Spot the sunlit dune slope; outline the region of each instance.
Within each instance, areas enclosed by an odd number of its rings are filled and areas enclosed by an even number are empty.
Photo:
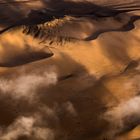
[[[97,38],[86,41],[82,40],[66,40],[63,42],[57,42],[50,43],[50,41],[42,42],[39,38],[34,38],[30,35],[23,34],[21,27],[12,29],[0,36],[0,100],[1,104],[0,109],[0,126],[1,124],[0,137],[1,140],[136,140],[140,139],[140,130],[139,126],[140,122],[140,55],[140,21],[138,20],[134,22],[134,29],[127,31],[115,31],[109,30],[100,34]],[[85,18],[72,28],[71,24],[64,24],[66,31],[67,34],[85,38],[92,34],[96,25],[101,28],[106,28],[101,25],[108,25],[107,28],[117,28],[127,21],[120,22],[111,18],[111,20],[102,20],[98,26],[98,21],[92,22]],[[108,3],[112,4],[112,0],[109,0]],[[102,1],[97,1],[98,3],[102,3]],[[137,16],[140,12],[136,12]],[[125,14],[126,20],[128,18]],[[68,29],[72,30],[70,33]],[[78,30],[75,29],[79,26]]]

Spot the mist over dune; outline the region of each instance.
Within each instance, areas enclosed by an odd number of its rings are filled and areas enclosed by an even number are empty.
[[[140,139],[140,60],[140,0],[129,0],[125,1],[117,0],[37,0],[24,0],[20,1],[16,0],[1,0],[0,3],[0,92],[0,140],[136,140]]]

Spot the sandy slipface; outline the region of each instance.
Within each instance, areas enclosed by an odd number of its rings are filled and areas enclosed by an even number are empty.
[[[134,20],[130,18],[139,16],[139,11],[134,12],[122,13],[115,16],[90,18],[92,17],[69,18],[73,20],[66,19],[55,21],[55,28],[51,28],[51,38],[42,38],[37,38],[32,34],[24,34],[21,26],[12,28],[0,36],[0,100],[1,104],[0,109],[0,139],[3,140],[134,140],[140,138],[140,131],[139,127],[140,119],[140,96],[139,98],[140,86],[139,82],[140,78],[140,46],[139,48],[140,39],[139,35],[140,31],[140,19]],[[0,19],[1,28],[7,27],[13,22],[17,21],[18,17],[27,16],[31,9],[41,9],[46,6],[54,8],[63,9],[63,6],[75,10],[77,6],[73,7],[68,7],[75,4],[68,1],[53,1],[32,2],[18,5],[20,12],[16,10],[15,5],[9,3],[7,15],[3,12],[3,19]],[[113,8],[122,9],[125,7],[129,8],[138,7],[139,0],[127,1],[127,2],[107,0],[98,1],[90,0],[91,3],[97,4],[103,6],[107,5]],[[47,24],[42,30],[47,32]],[[80,6],[80,8],[85,8],[85,5]],[[77,0],[76,4],[82,2]],[[59,36],[63,35],[61,41]],[[0,7],[4,9],[5,5]]]

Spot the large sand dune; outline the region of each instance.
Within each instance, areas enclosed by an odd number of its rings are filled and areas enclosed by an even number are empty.
[[[55,0],[29,1],[6,1],[0,1],[0,23],[1,31],[9,26],[13,27],[0,35],[0,125],[0,140],[136,140],[140,139],[140,58],[140,26],[139,13],[140,4],[139,0],[129,0],[125,1],[117,0],[89,0],[90,4],[82,0],[60,1]],[[34,20],[23,20],[23,18],[30,17],[33,19],[38,19],[34,14],[46,7],[57,10],[63,13],[78,13],[79,17],[73,17],[72,14],[67,17],[54,22],[50,29],[46,26],[40,25],[44,36],[39,38],[34,36],[36,32],[36,28],[28,29],[24,34],[22,25],[35,24]],[[105,5],[107,8],[123,10],[134,9],[134,11],[124,12],[113,15],[106,10]],[[96,10],[95,5],[99,5],[105,9],[100,10]],[[49,35],[48,37],[43,31],[46,31]],[[95,10],[96,16],[92,13]],[[82,16],[86,12],[86,16]]]

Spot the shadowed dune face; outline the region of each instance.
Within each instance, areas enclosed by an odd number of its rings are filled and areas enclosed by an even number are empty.
[[[26,34],[22,32],[22,27],[17,27],[20,22],[16,24],[5,33],[0,35],[0,100],[1,104],[0,109],[0,140],[136,140],[140,138],[140,130],[139,126],[140,122],[140,82],[139,84],[140,77],[140,46],[139,48],[140,39],[139,35],[140,31],[139,11],[131,12],[124,11],[113,16],[111,11],[132,9],[139,8],[140,1],[136,0],[125,2],[118,0],[114,1],[110,0],[90,0],[87,2],[75,0],[71,1],[63,0],[59,1],[55,0],[43,1],[17,3],[11,0],[8,5],[0,3],[0,8],[8,7],[6,13],[3,9],[1,15],[5,18],[0,19],[1,28],[10,26],[18,20],[21,21],[18,17],[22,17],[27,16],[26,23],[35,23],[33,26],[26,26]],[[42,15],[42,8],[50,8],[60,12],[62,18],[54,20],[48,23],[42,24],[36,24],[39,15]],[[46,14],[46,10],[43,10],[43,21]],[[69,16],[76,13],[79,17]],[[51,14],[57,14],[52,9]],[[19,9],[18,13],[16,5]],[[94,10],[97,13],[94,15]],[[62,17],[66,14],[68,16]]]
[[[32,1],[30,0],[30,2],[22,0],[23,1],[18,1],[18,2],[14,0],[7,0],[3,1],[4,0],[0,1],[0,7],[1,11],[0,16],[1,17],[0,22],[1,25],[4,26],[8,25],[17,21],[20,19],[21,19],[27,15],[30,10],[34,8],[38,8],[42,7],[42,5],[40,1]]]

